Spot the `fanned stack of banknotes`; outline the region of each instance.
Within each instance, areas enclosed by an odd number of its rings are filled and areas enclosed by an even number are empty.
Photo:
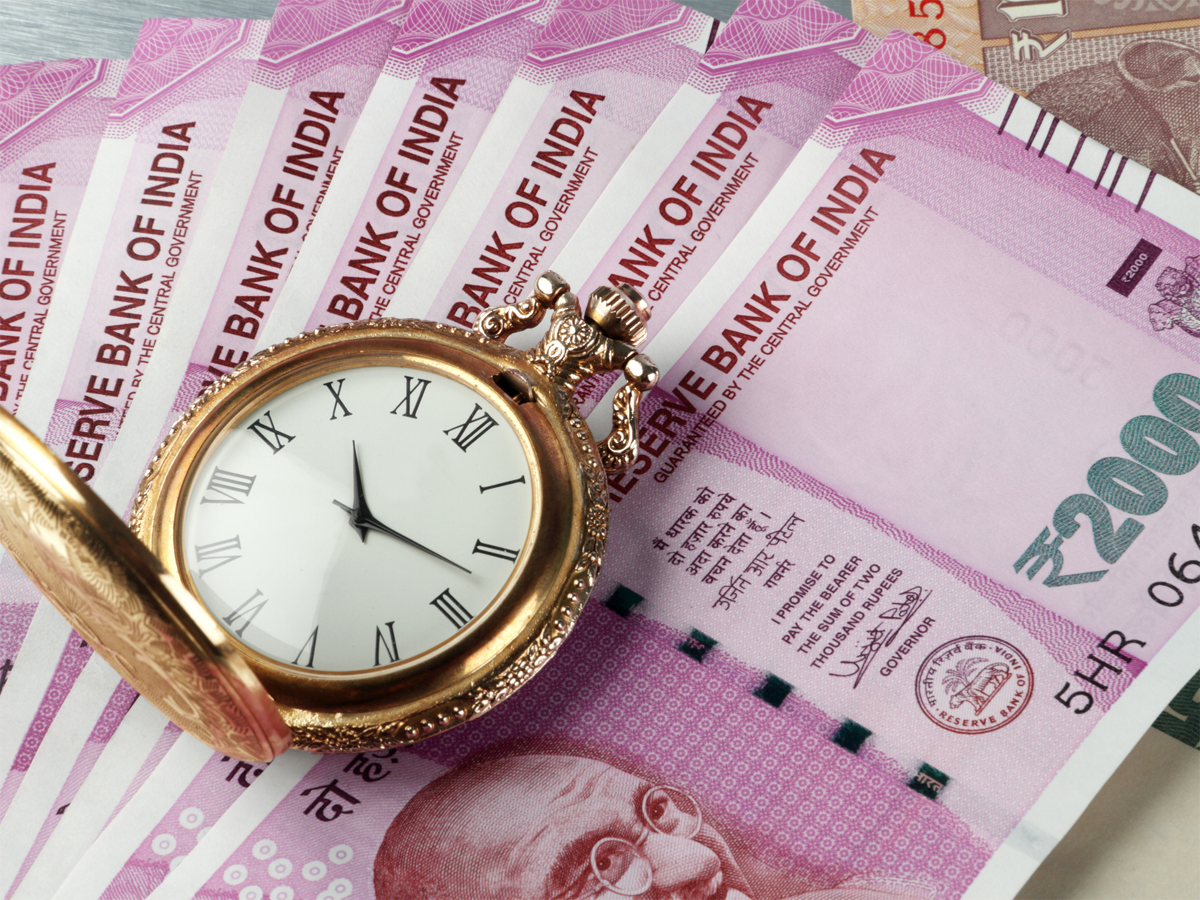
[[[373,317],[420,317],[469,328],[483,309],[528,297],[537,274],[552,267],[580,290],[627,282],[651,302],[649,353],[664,375],[643,407],[640,456],[629,473],[610,479],[612,528],[601,580],[573,634],[528,687],[487,715],[413,747],[332,757],[292,750],[265,766],[227,758],[180,732],[78,639],[6,554],[1,562],[0,896],[19,898],[524,898],[643,897],[862,900],[1012,896],[1180,688],[1174,715],[1196,744],[1200,574],[1200,30],[1159,10],[1050,0],[857,2],[865,29],[812,0],[745,0],[726,24],[668,0],[281,0],[273,20],[148,20],[129,61],[82,59],[0,66],[0,401],[122,513],[166,429],[206,386],[260,349],[307,329]],[[595,855],[605,836],[632,842],[652,881],[622,894]],[[645,819],[647,790],[664,785],[695,800],[694,828],[665,834]],[[577,395],[596,435],[609,430],[605,382]]]

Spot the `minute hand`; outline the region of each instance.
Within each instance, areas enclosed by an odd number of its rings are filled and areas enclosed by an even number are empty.
[[[371,529],[393,537],[471,575],[471,571],[410,538],[392,529],[378,520],[368,511],[346,509],[351,513],[353,525],[359,529]],[[341,503],[337,504],[345,509]]]

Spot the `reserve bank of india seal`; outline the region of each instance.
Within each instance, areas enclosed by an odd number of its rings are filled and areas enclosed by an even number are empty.
[[[917,674],[916,693],[920,708],[934,723],[947,730],[963,734],[979,734],[993,731],[1013,721],[1027,706],[1032,695],[1034,677],[1028,661],[1023,654],[1008,642],[989,636],[968,636],[942,644],[924,660]]]

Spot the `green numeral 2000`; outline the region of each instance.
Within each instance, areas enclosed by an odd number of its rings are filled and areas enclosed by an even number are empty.
[[[1060,544],[1075,535],[1081,525],[1075,518],[1081,514],[1091,521],[1094,543],[1098,554],[1106,563],[1115,564],[1145,528],[1142,522],[1127,517],[1115,531],[1109,506],[1130,516],[1146,516],[1158,512],[1167,502],[1169,491],[1161,475],[1178,476],[1192,471],[1200,462],[1200,445],[1190,432],[1200,432],[1200,378],[1180,372],[1163,377],[1154,387],[1153,400],[1162,416],[1141,415],[1131,418],[1120,431],[1120,442],[1130,458],[1114,456],[1100,459],[1091,466],[1086,477],[1093,494],[1078,493],[1064,499],[1055,510],[1052,522],[1057,534],[1051,542],[1049,528],[1044,528],[1013,566],[1018,573],[1028,564],[1027,577],[1031,580],[1048,561],[1052,568],[1043,583],[1051,587],[1093,582],[1103,577],[1107,570],[1061,575],[1064,562]]]

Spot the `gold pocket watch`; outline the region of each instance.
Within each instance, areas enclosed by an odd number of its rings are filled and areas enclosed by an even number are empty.
[[[417,320],[375,320],[324,329],[283,342],[257,355],[207,389],[174,426],[145,473],[129,527],[10,415],[0,422],[0,540],[77,631],[127,680],[179,726],[225,754],[264,761],[292,746],[329,753],[410,744],[484,713],[524,684],[562,644],[593,586],[604,553],[608,518],[606,474],[627,468],[637,455],[638,399],[658,380],[655,366],[635,349],[646,337],[647,303],[630,287],[594,290],[582,315],[568,284],[546,272],[528,300],[481,313],[472,333]],[[622,370],[626,380],[614,400],[612,433],[597,445],[572,400],[573,391],[586,376]],[[506,336],[539,324],[549,310],[552,318],[543,339],[529,352],[508,347]]]

